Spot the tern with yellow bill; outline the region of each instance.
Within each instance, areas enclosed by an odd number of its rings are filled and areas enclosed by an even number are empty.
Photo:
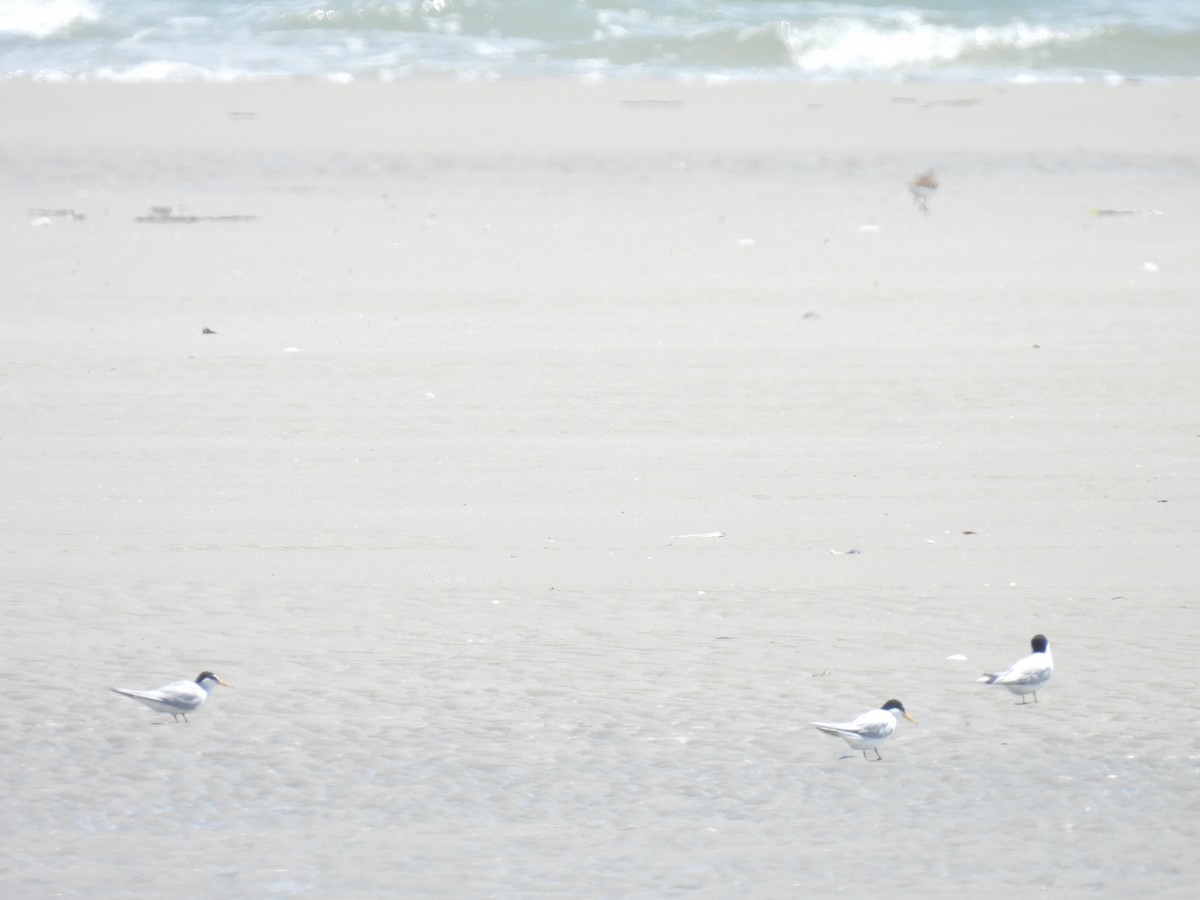
[[[899,700],[891,699],[881,707],[866,712],[849,722],[837,724],[829,723],[809,723],[823,732],[841,738],[853,749],[863,751],[864,759],[868,759],[867,750],[871,749],[875,750],[877,761],[882,759],[878,747],[895,733],[899,716],[917,725],[907,713],[904,706]]]
[[[215,686],[233,687],[209,671],[204,671],[193,681],[178,681],[155,690],[141,691],[111,688],[114,693],[135,699],[157,712],[171,715],[177,723],[179,715],[187,722],[187,714],[198,710],[208,699]]]

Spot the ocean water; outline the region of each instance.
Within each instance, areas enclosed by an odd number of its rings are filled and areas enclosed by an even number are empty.
[[[306,78],[340,81],[435,76],[481,79],[518,77],[741,79],[1038,82],[1200,78],[1200,4],[1191,0],[969,0],[920,3],[866,2],[783,2],[779,0],[328,0],[176,0],[6,0],[0,6],[0,78],[144,81]]]

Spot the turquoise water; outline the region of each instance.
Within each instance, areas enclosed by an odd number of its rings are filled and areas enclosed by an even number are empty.
[[[887,3],[779,2],[775,0],[371,0],[176,0],[8,0],[0,6],[0,77],[149,81],[314,78],[339,81],[445,75],[463,78],[566,77],[597,79],[620,77],[837,81],[877,80],[1058,81],[1117,81],[1127,79],[1192,79],[1200,77],[1200,4],[1189,0],[1080,0],[1061,2],[982,0],[915,4]]]

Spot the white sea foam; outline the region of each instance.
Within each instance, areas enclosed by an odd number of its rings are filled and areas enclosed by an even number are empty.
[[[892,71],[920,66],[936,66],[965,61],[974,53],[981,51],[1028,50],[1053,44],[1063,45],[1089,38],[1097,32],[1094,28],[1062,29],[1016,21],[998,26],[963,27],[930,23],[912,11],[905,11],[876,22],[850,17],[824,19],[803,26],[781,23],[780,31],[797,68],[808,73],[831,75]]]
[[[641,0],[635,8],[615,9],[609,0],[528,0],[519,4],[501,0],[327,0],[316,6],[285,0],[175,0],[12,0],[0,4],[0,77],[68,77],[131,80],[176,80],[189,71],[196,78],[338,78],[391,80],[408,76],[617,78],[640,77],[716,81],[755,79],[832,80],[879,78],[894,80],[1057,81],[1200,77],[1200,4],[1180,4],[1174,0],[1079,0],[1070,6],[993,2],[882,6],[841,3],[783,3],[741,0],[706,5],[689,0]]]
[[[46,38],[60,33],[79,23],[93,23],[99,21],[103,15],[100,6],[92,0],[6,0],[0,6],[0,35],[14,35],[38,38]]]

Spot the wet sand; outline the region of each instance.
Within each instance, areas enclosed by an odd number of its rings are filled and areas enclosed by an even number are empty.
[[[1015,893],[1189,896],[1198,871],[1197,614],[1200,164],[1199,87],[771,86],[484,84],[140,86],[0,84],[5,289],[0,324],[4,466],[5,771],[0,809],[6,848],[0,887],[7,896],[789,897],[815,890],[942,897]],[[206,669],[233,683],[184,727],[107,689],[153,687]],[[913,715],[872,764],[806,723],[848,718],[896,696]],[[1035,631],[1049,635],[1059,668],[1035,706],[973,679],[1024,654]],[[906,184],[931,166],[942,184],[922,215]],[[164,207],[173,221],[137,221]]]

